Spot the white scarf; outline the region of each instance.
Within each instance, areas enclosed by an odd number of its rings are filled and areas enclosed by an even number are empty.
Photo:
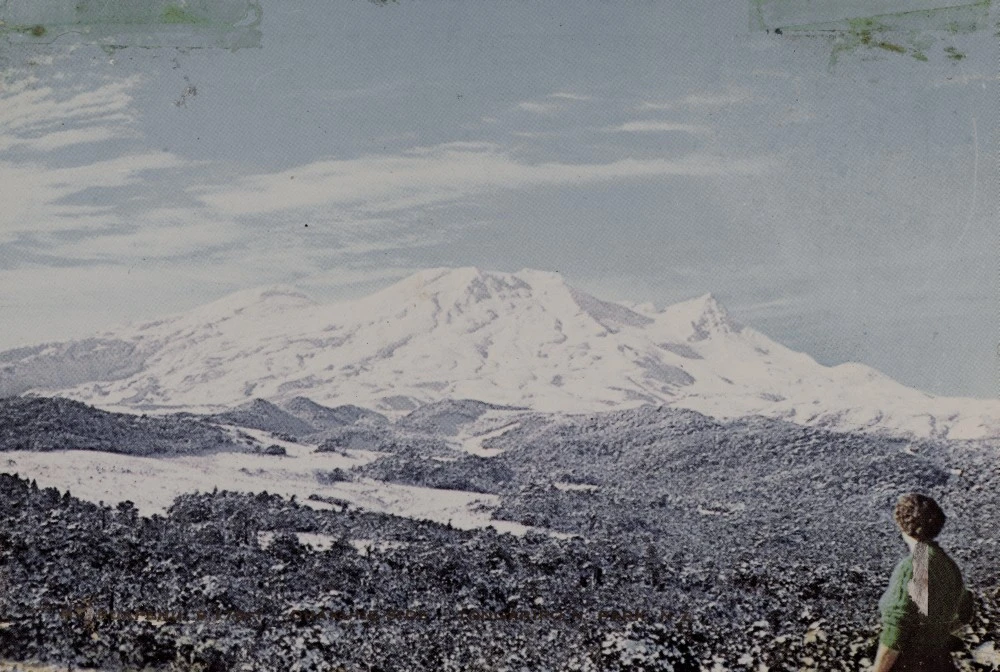
[[[928,616],[929,587],[928,583],[929,579],[928,572],[929,547],[926,542],[918,541],[915,545],[912,552],[912,577],[908,585],[908,593],[922,615]]]

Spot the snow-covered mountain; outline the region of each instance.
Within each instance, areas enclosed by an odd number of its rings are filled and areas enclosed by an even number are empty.
[[[281,404],[302,396],[328,406],[352,404],[397,414],[431,401],[465,398],[544,411],[581,412],[652,403],[675,405],[722,418],[758,414],[837,429],[886,431],[924,437],[1000,438],[1000,401],[936,397],[904,386],[859,363],[827,367],[733,321],[710,294],[659,310],[601,301],[566,284],[558,274],[529,270],[503,274],[464,268],[425,270],[363,299],[322,306],[292,288],[277,287],[240,292],[186,313],[113,330],[89,339],[0,352],[0,395],[33,392],[62,395],[111,409],[219,411],[262,397]]]

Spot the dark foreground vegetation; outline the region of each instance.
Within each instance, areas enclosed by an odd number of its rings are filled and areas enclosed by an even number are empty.
[[[906,551],[888,516],[893,499],[903,490],[918,489],[938,497],[951,516],[941,542],[958,561],[977,597],[977,619],[956,643],[956,658],[964,670],[991,670],[990,655],[1000,638],[1000,570],[998,566],[1000,467],[996,448],[985,444],[933,444],[826,432],[758,418],[723,424],[684,410],[640,409],[625,412],[533,421],[490,441],[502,454],[488,459],[443,451],[437,442],[409,444],[358,471],[362,475],[439,487],[456,487],[501,495],[500,516],[559,533],[498,534],[491,529],[471,531],[352,509],[342,501],[322,510],[274,496],[222,492],[182,496],[165,516],[141,517],[128,503],[107,509],[9,475],[0,475],[0,659],[35,660],[102,669],[427,671],[432,670],[798,671],[859,670],[874,653],[878,631],[874,607],[894,564]],[[341,471],[336,481],[359,475]]]
[[[472,532],[359,511],[317,511],[274,496],[220,493],[180,497],[166,517],[141,518],[130,505],[102,508],[4,474],[0,479],[3,522],[0,563],[0,657],[111,669],[236,670],[634,670],[771,669],[857,670],[875,646],[872,608],[886,576],[884,567],[847,566],[833,557],[822,563],[804,563],[793,557],[762,557],[750,547],[721,549],[712,557],[663,556],[656,547],[531,535],[519,539],[487,530]],[[991,669],[968,661],[973,649],[997,638],[998,598],[995,588],[980,592],[979,615],[960,652],[967,669]],[[294,532],[324,533],[333,540],[322,552],[301,544]],[[277,533],[266,547],[258,541],[261,530]],[[350,540],[365,540],[361,552]]]

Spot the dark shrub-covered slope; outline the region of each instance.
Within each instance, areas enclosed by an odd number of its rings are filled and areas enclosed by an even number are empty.
[[[296,437],[300,437],[316,433],[317,428],[271,403],[262,399],[254,399],[231,410],[209,416],[210,420],[220,423],[233,425]]]
[[[722,423],[691,411],[646,407],[633,410],[565,417],[535,418],[483,445],[504,451],[492,459],[464,454],[448,460],[415,451],[398,452],[357,469],[366,476],[434,487],[458,485],[503,496],[498,517],[593,538],[650,539],[665,553],[679,548],[689,555],[711,555],[720,544],[762,557],[793,557],[805,562],[827,562],[826,557],[849,557],[859,564],[883,566],[899,549],[889,512],[896,497],[907,489],[935,495],[952,515],[942,541],[959,545],[957,553],[983,577],[996,566],[994,553],[979,552],[1000,542],[1000,451],[985,444],[911,442],[888,437],[830,432],[761,417]]]
[[[877,634],[876,603],[894,564],[906,552],[888,512],[901,491],[917,489],[937,496],[950,516],[942,540],[978,597],[978,616],[957,647],[962,670],[993,671],[988,657],[999,641],[1000,461],[995,447],[986,444],[914,442],[864,435],[838,434],[760,418],[721,423],[693,412],[651,408],[565,417],[535,417],[486,443],[501,454],[490,459],[459,453],[442,438],[385,426],[372,431],[390,453],[354,472],[387,480],[496,493],[502,502],[497,516],[542,528],[519,538],[366,512],[327,497],[335,510],[314,510],[275,496],[220,492],[181,496],[165,517],[142,518],[132,506],[98,507],[7,475],[0,477],[0,656],[106,669],[223,670],[513,670],[716,671],[757,670],[857,671],[874,655]]]
[[[447,399],[420,406],[399,420],[397,425],[405,429],[446,436],[453,436],[459,433],[464,426],[475,421],[488,411],[503,410],[509,411],[524,410],[509,406],[502,406],[469,399],[452,400]]]
[[[789,557],[760,555],[751,547],[721,547],[712,555],[697,555],[678,545],[671,553],[621,540],[560,539],[534,534],[516,538],[486,530],[468,532],[430,523],[356,511],[317,511],[264,494],[215,493],[180,497],[165,517],[142,518],[127,503],[110,510],[0,474],[0,658],[44,660],[70,666],[108,669],[231,670],[611,670],[622,671],[727,669],[858,670],[875,646],[874,604],[885,580],[887,566],[848,565],[847,557],[808,563]],[[968,662],[976,648],[997,639],[997,590],[979,588],[979,617],[961,647],[965,669],[990,669]],[[298,533],[323,534],[333,542],[320,552],[301,542]],[[269,544],[260,543],[261,531],[272,535]]]
[[[388,420],[385,416],[374,411],[350,404],[333,407],[324,406],[304,397],[296,397],[280,405],[285,411],[310,425],[320,432],[354,424],[359,422],[378,425],[387,424]]]
[[[25,450],[40,451],[76,449],[140,455],[190,454],[217,449],[236,449],[235,445],[224,430],[194,416],[139,416],[103,411],[72,400],[61,398],[29,397],[0,398],[0,451]]]

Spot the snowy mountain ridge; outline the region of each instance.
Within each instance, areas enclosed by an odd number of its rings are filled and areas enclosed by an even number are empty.
[[[530,270],[513,273],[487,272],[474,268],[424,270],[365,298],[328,305],[317,304],[294,288],[278,286],[242,291],[181,314],[108,331],[93,338],[0,352],[0,396],[30,392],[62,395],[107,408],[138,411],[175,410],[218,412],[261,397],[280,404],[301,396],[329,406],[353,404],[394,415],[442,399],[471,399],[547,412],[583,412],[650,404],[667,404],[725,418],[756,414],[840,430],[882,431],[918,437],[1000,438],[1000,401],[938,397],[906,387],[866,366],[851,363],[827,368],[734,321],[710,294],[658,310],[648,305],[633,307],[601,300],[568,285],[559,274]]]

